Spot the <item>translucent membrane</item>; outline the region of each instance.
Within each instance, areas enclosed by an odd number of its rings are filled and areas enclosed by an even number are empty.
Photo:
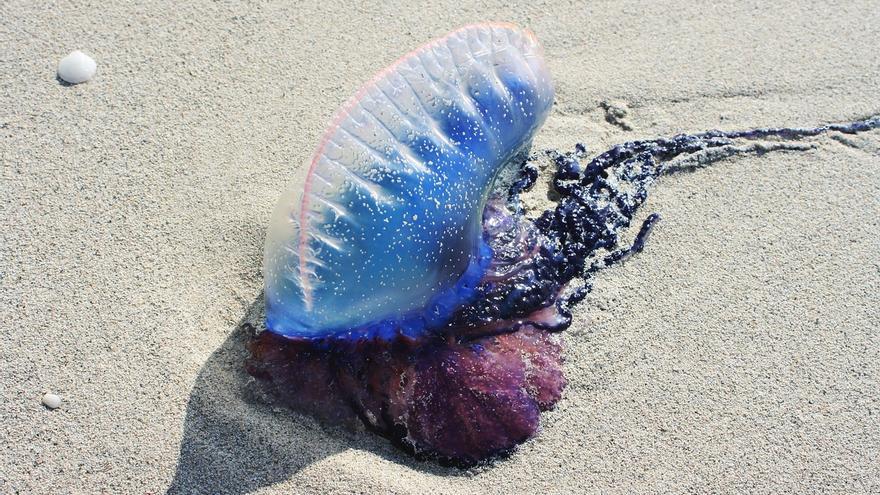
[[[474,297],[473,286],[482,276],[492,254],[481,238],[482,212],[494,179],[510,160],[527,146],[551,109],[554,89],[535,35],[510,24],[481,24],[465,27],[411,52],[375,76],[338,112],[310,161],[276,207],[265,248],[264,269],[268,329],[280,335],[310,338],[341,334],[421,333],[446,321],[458,306]]]

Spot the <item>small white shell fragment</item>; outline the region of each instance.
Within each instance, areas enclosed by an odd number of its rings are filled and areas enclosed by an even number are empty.
[[[59,63],[57,73],[60,78],[66,82],[73,84],[78,84],[90,80],[96,73],[96,61],[81,51],[77,50],[64,57]]]
[[[51,393],[47,393],[43,396],[42,401],[43,405],[50,409],[56,409],[60,407],[62,402],[61,397],[55,394]]]

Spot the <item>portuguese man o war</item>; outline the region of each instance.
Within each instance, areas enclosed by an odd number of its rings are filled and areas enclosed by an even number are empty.
[[[800,139],[828,132],[856,133],[880,127],[880,118],[816,128],[765,128],[734,132],[716,131],[620,144],[588,161],[582,144],[572,153],[550,153],[556,169],[551,186],[559,196],[555,206],[534,219],[526,218],[518,195],[535,184],[539,172],[527,155],[533,138],[552,109],[554,88],[535,35],[511,24],[487,23],[467,26],[411,52],[374,77],[338,112],[313,156],[274,211],[264,253],[266,329],[251,340],[248,371],[282,403],[331,423],[363,426],[419,457],[467,468],[508,453],[538,432],[540,412],[552,409],[564,391],[561,332],[572,322],[570,309],[590,292],[593,274],[640,251],[659,215],[648,215],[631,246],[620,247],[620,233],[629,226],[652,185],[678,156],[723,157],[738,153],[804,149]]]

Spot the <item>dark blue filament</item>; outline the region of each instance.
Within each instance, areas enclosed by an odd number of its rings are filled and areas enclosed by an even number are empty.
[[[616,146],[598,155],[582,167],[581,160],[585,159],[586,147],[580,144],[570,153],[548,152],[557,167],[551,183],[559,198],[556,208],[546,211],[534,222],[542,248],[529,266],[504,284],[484,284],[479,288],[477,301],[461,311],[453,325],[484,325],[496,320],[524,317],[543,307],[555,304],[564,321],[548,329],[561,331],[570,324],[570,307],[583,299],[592,288],[592,277],[600,270],[621,262],[643,249],[652,228],[660,218],[656,213],[648,215],[631,246],[619,248],[620,233],[628,228],[638,210],[646,201],[650,187],[658,177],[669,171],[669,162],[677,157],[712,149],[723,149],[732,154],[773,150],[773,145],[746,149],[735,147],[738,142],[772,139],[784,150],[784,141],[794,141],[832,131],[852,134],[880,128],[880,117],[875,117],[846,124],[832,124],[814,128],[760,128],[742,131],[711,131],[695,134],[683,134],[668,138],[628,142]],[[516,211],[519,194],[533,186],[538,178],[537,168],[528,161],[522,164],[518,177],[510,188],[509,198]],[[504,246],[492,245],[493,250],[502,250]],[[581,281],[570,285],[576,278]]]

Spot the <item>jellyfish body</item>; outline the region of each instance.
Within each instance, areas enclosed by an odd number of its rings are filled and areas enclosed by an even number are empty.
[[[551,184],[559,196],[556,205],[532,221],[519,212],[518,194],[536,182],[537,169],[521,156],[552,106],[553,87],[534,35],[509,24],[480,24],[461,29],[411,52],[371,80],[340,110],[308,165],[277,205],[266,243],[264,265],[267,330],[253,337],[247,369],[280,402],[333,423],[360,424],[409,452],[466,468],[508,452],[538,432],[540,413],[555,406],[565,386],[560,333],[571,323],[570,307],[588,294],[593,274],[640,251],[658,215],[648,216],[631,247],[619,248],[619,233],[628,227],[666,162],[679,155],[714,149],[728,153],[796,148],[784,143],[830,131],[853,133],[880,128],[880,119],[808,129],[772,128],[730,132],[718,131],[625,143],[596,156],[582,167],[586,147],[564,154],[551,154],[556,170]],[[501,170],[515,166],[516,176],[508,191],[494,184]],[[766,138],[777,140],[749,146],[734,145]]]
[[[445,324],[457,307],[468,302],[491,257],[481,237],[482,210],[496,176],[512,158],[529,146],[533,135],[547,117],[553,101],[553,86],[534,35],[508,24],[484,24],[465,27],[413,51],[374,77],[339,111],[307,166],[276,206],[265,249],[264,268],[268,330],[284,336],[322,338],[332,334],[391,337],[399,332],[417,336]]]
[[[471,465],[508,450],[535,433],[540,411],[556,403],[563,387],[558,342],[521,319],[508,320],[510,306],[496,288],[510,286],[528,269],[527,254],[536,246],[532,226],[514,219],[496,199],[487,207],[498,175],[526,150],[551,109],[554,91],[539,45],[533,34],[510,24],[482,24],[465,27],[409,53],[373,78],[338,112],[311,159],[275,208],[265,248],[264,265],[267,330],[253,342],[249,372],[274,386],[278,397],[295,408],[335,422],[357,421],[414,453],[434,456],[459,465]]]

